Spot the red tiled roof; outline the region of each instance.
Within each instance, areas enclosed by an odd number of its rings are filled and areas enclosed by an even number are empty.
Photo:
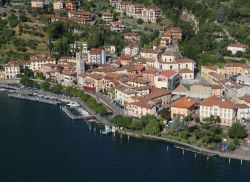
[[[183,97],[179,99],[170,106],[172,107],[183,108],[188,109],[195,105],[196,103],[197,102],[191,99],[186,97]]]
[[[166,70],[160,73],[161,76],[170,77],[171,77],[176,74],[178,73],[172,70]]]
[[[218,107],[223,108],[234,109],[236,106],[236,104],[228,100],[225,100],[215,96],[211,96],[208,98],[199,105],[204,106],[208,106],[210,107],[215,106],[220,106]]]

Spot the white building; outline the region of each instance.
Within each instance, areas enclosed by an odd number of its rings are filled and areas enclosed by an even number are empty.
[[[32,0],[31,3],[31,7],[34,8],[43,8],[44,6],[44,0]]]
[[[76,55],[76,68],[77,76],[81,74],[84,74],[85,72],[85,67],[84,56],[82,52],[77,52]]]
[[[136,44],[131,44],[127,46],[124,48],[124,54],[127,55],[133,56],[133,57],[139,54],[139,46]]]
[[[89,63],[98,64],[106,64],[106,54],[105,50],[98,48],[95,48],[91,49],[88,55],[88,61]]]
[[[247,46],[239,43],[236,44],[234,44],[228,45],[227,50],[228,50],[232,52],[232,54],[236,54],[238,52],[245,52],[247,47],[245,47]]]
[[[4,78],[7,79],[16,78],[21,72],[22,61],[12,61],[4,65]]]
[[[245,104],[237,104],[237,120],[243,123],[244,123],[248,120],[250,120],[250,106],[249,106]]]

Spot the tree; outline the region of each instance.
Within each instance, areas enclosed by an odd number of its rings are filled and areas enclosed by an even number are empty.
[[[236,138],[241,139],[247,136],[247,131],[244,126],[238,123],[233,123],[232,127],[228,130],[228,136],[231,138]]]
[[[56,84],[52,86],[51,91],[57,94],[59,94],[63,93],[63,86],[59,84]]]
[[[20,83],[25,86],[28,87],[33,86],[34,82],[34,81],[29,79],[29,78],[24,76],[24,77],[21,78]]]
[[[141,25],[141,23],[142,25],[144,21],[140,18],[137,20],[137,24]]]
[[[160,111],[160,115],[163,119],[167,120],[171,120],[171,113],[170,109],[166,108],[164,108]]]
[[[156,120],[152,120],[146,125],[145,130],[145,132],[146,134],[155,135],[160,133],[160,126],[158,121]]]
[[[44,81],[46,82],[41,83],[41,88],[45,91],[49,91],[50,87],[50,83],[48,81]]]

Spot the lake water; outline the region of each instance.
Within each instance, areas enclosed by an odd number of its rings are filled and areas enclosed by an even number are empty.
[[[104,181],[125,182],[129,181],[154,182],[160,181],[179,182],[213,182],[220,181],[231,182],[250,181],[250,163],[245,161],[241,167],[240,161],[232,160],[230,165],[226,159],[215,158],[211,158],[207,161],[206,157],[198,154],[196,160],[193,153],[187,152],[183,156],[182,151],[175,148],[166,143],[155,141],[143,140],[132,138],[128,141],[128,137],[112,136],[104,136],[95,131],[82,121],[75,122],[71,120],[57,107],[39,103],[10,99],[5,94],[0,92],[0,182],[95,182]],[[166,150],[169,145],[169,151]]]

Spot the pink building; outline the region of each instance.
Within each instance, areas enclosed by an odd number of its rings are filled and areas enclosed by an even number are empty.
[[[151,68],[143,72],[143,77],[144,79],[149,81],[150,86],[154,86],[155,84],[155,76],[158,70],[154,68]]]

